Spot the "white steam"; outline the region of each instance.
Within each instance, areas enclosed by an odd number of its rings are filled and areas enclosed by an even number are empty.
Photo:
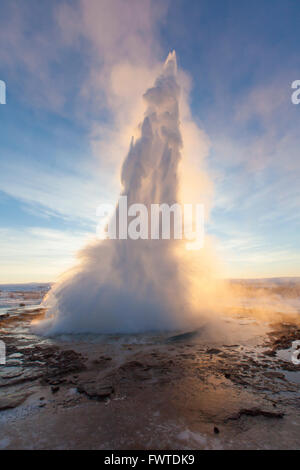
[[[182,328],[198,322],[205,312],[210,312],[216,304],[216,285],[213,279],[214,266],[208,246],[197,254],[185,250],[185,241],[159,240],[128,240],[97,241],[87,247],[80,253],[78,266],[72,270],[52,289],[45,302],[48,309],[47,318],[34,327],[38,332],[50,335],[61,333],[129,333]],[[147,206],[154,203],[165,203],[171,205],[179,201],[179,166],[181,159],[182,140],[179,113],[180,88],[177,81],[177,68],[175,51],[169,55],[161,73],[152,88],[148,89],[144,95],[146,110],[139,137],[131,143],[130,150],[122,166],[121,177],[123,188],[122,194],[127,196],[128,204],[141,203]]]

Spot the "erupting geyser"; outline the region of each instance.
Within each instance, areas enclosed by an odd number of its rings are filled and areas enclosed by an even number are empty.
[[[186,250],[186,242],[182,240],[140,240],[98,240],[88,246],[80,253],[78,266],[71,270],[50,292],[45,302],[48,309],[47,318],[34,327],[38,332],[49,335],[61,333],[132,333],[170,329],[178,329],[197,324],[206,312],[211,313],[216,301],[216,285],[213,279],[210,256],[206,248],[198,252]],[[171,205],[178,201],[180,180],[179,176],[182,142],[179,115],[179,100],[180,90],[177,80],[177,68],[175,52],[168,55],[161,74],[157,79],[153,88],[148,89],[144,95],[147,107],[144,119],[140,127],[140,137],[131,144],[128,155],[123,164],[121,176],[123,187],[122,195],[127,195],[128,204],[141,203],[146,205],[163,203]]]

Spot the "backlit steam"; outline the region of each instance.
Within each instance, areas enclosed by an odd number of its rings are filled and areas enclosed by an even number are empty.
[[[134,240],[127,239],[97,241],[86,247],[79,255],[79,264],[64,276],[62,280],[52,289],[45,302],[48,309],[47,318],[34,327],[37,331],[48,335],[62,333],[130,333],[181,328],[199,325],[205,315],[210,314],[216,306],[217,294],[219,290],[214,279],[214,265],[208,239],[205,243],[205,248],[197,252],[186,250],[186,241],[162,240]],[[179,169],[182,147],[181,126],[179,116],[179,102],[180,90],[177,80],[177,68],[175,52],[169,54],[161,74],[157,79],[154,86],[146,91],[144,97],[146,104],[146,113],[140,128],[140,136],[131,143],[128,155],[123,164],[121,175],[123,189],[122,194],[127,196],[128,204],[141,203],[147,205],[165,203],[171,205],[179,201],[180,176]]]

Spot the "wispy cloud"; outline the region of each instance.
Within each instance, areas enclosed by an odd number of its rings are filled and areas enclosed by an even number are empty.
[[[76,260],[76,253],[93,235],[86,232],[72,232],[46,229],[38,227],[31,227],[31,228],[19,230],[5,229],[0,229],[0,283],[11,282],[29,282],[33,281],[42,282],[54,281],[59,275],[74,264]]]
[[[24,158],[10,158],[8,157],[0,161],[0,189],[11,196],[29,205],[36,211],[49,216],[53,215],[57,217],[61,217],[65,219],[91,225],[96,223],[96,209],[99,204],[107,201],[107,193],[113,192],[113,188],[106,181],[105,174],[101,173],[97,174],[91,171],[88,173],[78,171],[76,172],[72,169],[65,171],[45,165],[41,165],[37,162],[25,160]]]

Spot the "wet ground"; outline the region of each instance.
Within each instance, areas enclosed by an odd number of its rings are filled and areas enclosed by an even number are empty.
[[[231,318],[226,317],[218,319],[218,325],[203,324],[197,331],[128,336],[64,336],[48,339],[35,336],[30,331],[31,321],[45,315],[41,307],[25,308],[19,307],[0,317],[0,339],[6,342],[7,362],[0,367],[0,449],[287,449],[300,449],[300,366],[292,363],[290,348],[293,341],[300,339],[300,326],[297,316],[274,316],[274,323],[255,319],[245,310]]]

